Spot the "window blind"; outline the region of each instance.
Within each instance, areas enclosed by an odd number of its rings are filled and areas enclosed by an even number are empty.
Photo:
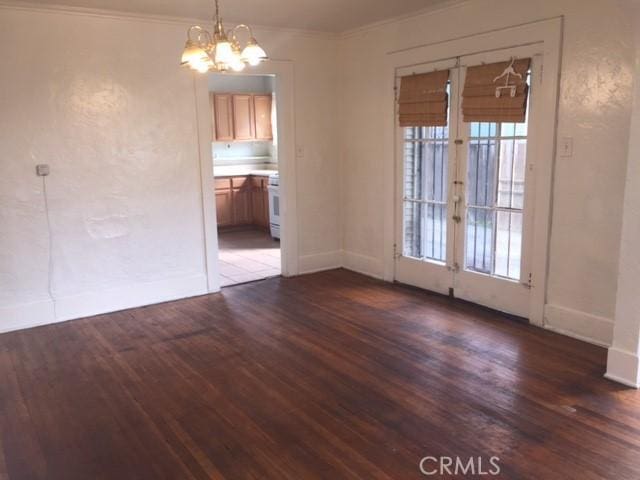
[[[399,101],[399,123],[401,127],[446,126],[448,105],[447,83],[449,79],[449,70],[444,70],[421,74],[406,76],[401,78]]]
[[[513,61],[513,70],[522,76],[510,75],[507,82],[507,76],[501,76],[510,65],[510,61],[470,67],[467,68],[465,83],[462,95],[462,110],[464,122],[509,122],[520,123],[525,121],[526,115],[528,88],[526,81],[531,59],[527,58]],[[514,95],[512,97],[510,88],[499,89],[500,97],[496,96],[496,88],[508,86],[513,88]]]

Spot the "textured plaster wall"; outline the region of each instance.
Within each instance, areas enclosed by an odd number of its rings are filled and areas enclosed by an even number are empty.
[[[382,176],[384,162],[391,161],[380,156],[387,108],[374,100],[382,95],[385,84],[385,53],[392,51],[563,15],[564,31],[558,116],[558,137],[573,137],[573,157],[556,159],[548,292],[549,321],[561,323],[573,333],[604,343],[610,342],[615,305],[622,203],[626,165],[633,69],[633,48],[630,21],[623,3],[614,1],[545,0],[533,2],[505,0],[473,0],[456,7],[354,33],[344,40],[342,86],[343,144],[343,166],[344,249],[368,259],[368,265],[381,267],[383,258],[382,192],[384,183],[392,180]],[[521,40],[514,37],[514,46]]]
[[[34,164],[47,163],[52,167],[47,182],[53,239],[53,291],[60,296],[105,288],[125,282],[143,282],[166,277],[203,274],[202,228],[195,128],[193,83],[190,77],[177,69],[167,69],[166,54],[174,51],[179,35],[163,35],[164,25],[135,23],[68,15],[48,15],[0,10],[0,49],[12,68],[3,69],[0,92],[1,211],[3,228],[0,240],[0,304],[5,305],[46,299],[48,244],[41,179],[35,176]],[[132,41],[145,48],[131,48]],[[15,38],[23,38],[16,49]],[[24,40],[24,30],[32,32]]]
[[[206,292],[201,193],[194,91],[192,74],[176,66],[185,38],[185,25],[174,22],[4,8],[0,9],[0,53],[5,60],[0,85],[0,331],[54,320],[48,294],[49,250],[42,180],[34,174],[36,163],[49,163],[52,174],[46,179],[53,236],[51,288],[59,300],[58,319]],[[296,137],[307,153],[297,163],[299,191],[308,193],[297,200],[300,220],[299,252],[302,256],[334,250],[339,246],[337,166],[337,147],[328,139],[336,136],[329,93],[335,91],[334,75],[329,67],[335,58],[335,38],[264,31],[256,33],[274,58],[294,61],[296,80]]]

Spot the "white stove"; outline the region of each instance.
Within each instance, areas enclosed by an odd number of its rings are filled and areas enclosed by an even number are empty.
[[[269,211],[270,231],[272,238],[280,239],[280,206],[279,183],[279,174],[276,173],[269,176],[268,184],[269,200]]]

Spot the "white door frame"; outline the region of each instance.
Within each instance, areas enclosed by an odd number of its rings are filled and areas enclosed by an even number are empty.
[[[456,297],[484,305],[515,315],[528,318],[531,310],[531,298],[532,290],[529,285],[528,273],[531,272],[531,233],[535,231],[534,217],[535,213],[535,190],[537,169],[535,168],[541,159],[537,157],[538,134],[542,120],[538,115],[540,104],[538,100],[541,88],[540,75],[543,70],[543,57],[542,44],[534,44],[526,46],[489,52],[477,55],[465,56],[462,61],[465,66],[461,67],[461,83],[466,77],[466,70],[468,66],[501,61],[511,56],[519,58],[531,58],[531,76],[530,81],[528,125],[526,154],[525,195],[523,209],[523,222],[521,252],[521,273],[525,278],[515,280],[500,278],[464,269],[466,252],[466,195],[469,146],[469,126],[460,128],[459,136],[463,141],[463,145],[458,146],[460,152],[459,179],[464,181],[464,188],[459,193],[463,199],[462,222],[464,234],[458,238],[457,250],[459,257],[460,269],[456,276],[456,283],[455,287]]]
[[[397,71],[426,63],[528,45],[541,44],[541,50],[544,57],[544,66],[540,91],[538,116],[540,128],[537,132],[536,156],[539,160],[535,167],[536,172],[534,214],[534,231],[531,240],[532,283],[529,321],[542,327],[546,299],[552,192],[556,145],[557,103],[561,53],[563,18],[556,18],[531,23],[387,53],[387,84],[386,92],[389,111],[384,140],[385,144],[384,153],[387,160],[384,165],[385,177],[394,181],[385,182],[384,241],[384,279],[390,281],[395,280],[395,269],[394,246],[397,229],[401,227],[402,219],[395,214],[398,197],[396,190],[397,161],[402,160],[397,158],[395,105],[394,85]]]
[[[275,91],[277,115],[278,149],[278,168],[280,176],[281,211],[281,240],[282,256],[281,260],[282,276],[294,276],[298,274],[298,233],[297,200],[297,181],[295,157],[294,65],[291,61],[273,60],[252,68],[248,74],[257,75],[275,75],[276,79]],[[205,255],[205,265],[209,292],[220,292],[220,281],[218,251],[217,219],[216,215],[212,155],[213,128],[208,86],[208,76],[194,73],[194,81],[199,151],[200,175],[202,194],[203,222],[203,239]]]
[[[447,210],[446,225],[447,230],[446,243],[446,257],[444,262],[424,261],[409,257],[401,256],[404,233],[404,202],[394,199],[395,211],[395,246],[394,256],[401,265],[402,272],[401,279],[397,273],[397,266],[394,265],[394,279],[428,290],[447,295],[453,283],[453,272],[451,268],[454,261],[453,254],[454,248],[453,233],[454,229],[451,210]],[[448,155],[445,160],[448,166],[447,191],[448,209],[453,190],[451,186],[455,177],[455,171],[451,168],[450,155],[455,155],[455,128],[450,127],[456,124],[457,106],[452,103],[458,100],[458,96],[450,93]],[[456,67],[456,58],[413,66],[408,69],[395,68],[394,72],[396,89],[400,87],[400,76],[425,73],[438,70],[450,70]],[[395,192],[403,192],[404,172],[404,143],[402,139],[402,133],[404,129],[394,122],[395,139]],[[457,89],[457,78],[450,76],[451,92]],[[398,109],[396,104],[395,111]]]

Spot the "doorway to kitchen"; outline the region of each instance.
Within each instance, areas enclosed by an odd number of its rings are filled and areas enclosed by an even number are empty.
[[[246,75],[212,74],[207,78],[213,126],[212,139],[212,154],[218,237],[218,257],[220,285],[224,287],[277,276],[282,273],[280,205],[280,184],[278,164],[278,144],[276,96],[276,77],[272,75]]]

